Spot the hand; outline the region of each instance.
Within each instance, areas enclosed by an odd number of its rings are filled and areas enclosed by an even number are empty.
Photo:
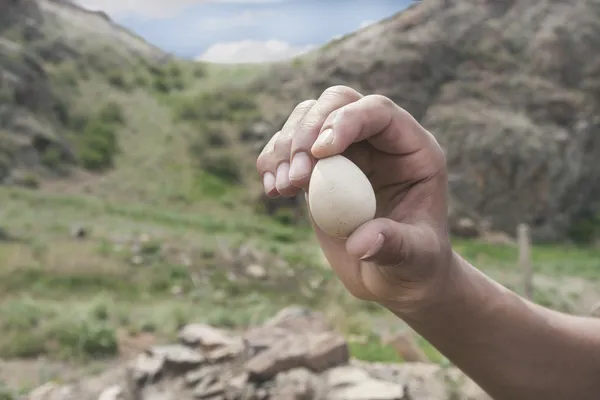
[[[316,100],[303,101],[295,108],[281,130],[274,135],[257,159],[257,168],[268,196],[294,196],[301,190],[308,191],[312,169],[318,159],[338,154],[342,154],[354,162],[369,178],[376,194],[377,212],[375,219],[364,224],[344,240],[328,236],[313,223],[313,227],[325,257],[349,292],[360,299],[378,302],[397,311],[412,312],[429,302],[447,284],[445,280],[452,264],[452,251],[447,231],[447,172],[443,151],[431,133],[427,131],[407,112],[385,97],[377,95],[363,96],[351,88],[336,85],[328,89]]]

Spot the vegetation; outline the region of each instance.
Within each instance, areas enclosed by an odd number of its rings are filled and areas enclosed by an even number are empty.
[[[171,340],[184,323],[200,320],[220,326],[240,328],[260,322],[285,306],[296,302],[323,310],[350,339],[352,354],[364,360],[401,362],[391,349],[381,343],[375,325],[397,326],[398,322],[373,304],[364,304],[349,297],[325,265],[307,224],[293,224],[290,210],[281,210],[271,219],[257,212],[248,190],[255,155],[239,142],[239,129],[259,120],[261,100],[242,87],[265,70],[258,66],[231,67],[173,61],[161,63],[133,57],[125,59],[114,50],[85,42],[75,56],[61,56],[55,40],[29,45],[49,79],[35,86],[41,100],[39,112],[28,106],[27,120],[37,116],[38,124],[26,126],[38,134],[40,167],[65,174],[73,165],[85,170],[84,178],[45,179],[34,167],[20,177],[21,188],[0,186],[0,225],[7,234],[0,237],[0,358],[33,358],[42,355],[79,364],[124,353],[129,339],[149,334],[158,341]],[[537,246],[532,250],[536,281],[536,302],[558,309],[578,313],[600,295],[598,291],[600,248],[567,246]],[[520,291],[516,248],[471,241],[456,241],[457,250],[476,265],[515,290]],[[10,150],[18,130],[0,130],[0,180],[14,173],[15,164]],[[0,85],[0,101],[16,106],[15,90]],[[265,267],[267,278],[252,277],[245,269],[255,262]],[[419,341],[428,356],[435,362],[444,361],[427,342]],[[591,228],[582,223],[573,234],[585,242]],[[77,238],[72,234],[74,227],[86,232]]]

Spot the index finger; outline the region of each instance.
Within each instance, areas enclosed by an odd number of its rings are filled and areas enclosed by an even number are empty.
[[[303,188],[307,187],[311,171],[311,164],[314,159],[310,153],[310,149],[320,132],[323,124],[330,114],[341,107],[361,99],[363,96],[355,90],[345,86],[333,86],[324,91],[310,110],[302,119],[294,132],[290,152],[291,165],[290,172],[290,180],[296,187]]]
[[[352,144],[362,141],[367,140],[379,151],[395,155],[408,155],[416,152],[432,144],[433,136],[422,127],[411,114],[397,105],[391,99],[378,95],[369,95],[353,103],[342,107],[329,116],[323,125],[318,139],[311,148],[312,155],[317,158],[322,158],[342,153]]]

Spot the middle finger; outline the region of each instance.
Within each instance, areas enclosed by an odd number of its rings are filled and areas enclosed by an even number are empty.
[[[355,90],[345,86],[334,86],[325,90],[314,105],[304,117],[298,126],[292,138],[291,149],[291,164],[289,172],[290,182],[296,187],[307,189],[308,183],[314,162],[310,149],[317,138],[323,124],[329,116],[336,110],[346,105],[357,101],[363,97],[360,93]]]

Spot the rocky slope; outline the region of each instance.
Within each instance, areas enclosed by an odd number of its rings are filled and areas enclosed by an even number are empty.
[[[492,228],[512,234],[520,221],[530,223],[539,239],[559,239],[582,230],[581,221],[590,219],[592,203],[600,188],[600,167],[596,161],[600,155],[600,143],[597,132],[600,127],[600,59],[597,55],[600,44],[600,1],[543,0],[534,2],[469,0],[454,1],[424,0],[395,16],[328,45],[324,48],[290,65],[274,67],[271,75],[270,86],[266,110],[274,127],[279,126],[293,105],[300,100],[317,96],[327,87],[336,84],[349,85],[365,93],[378,93],[388,96],[413,114],[434,133],[445,148],[451,173],[451,190],[457,205],[488,220]]]
[[[24,180],[27,174],[39,173],[43,175],[64,173],[67,166],[78,162],[78,150],[82,142],[80,133],[85,127],[82,121],[98,110],[81,110],[77,116],[74,111],[75,96],[65,92],[77,86],[78,72],[92,75],[100,69],[119,68],[124,70],[142,59],[152,63],[165,59],[167,55],[114,24],[104,14],[89,12],[65,1],[43,0],[0,1],[0,184]]]

